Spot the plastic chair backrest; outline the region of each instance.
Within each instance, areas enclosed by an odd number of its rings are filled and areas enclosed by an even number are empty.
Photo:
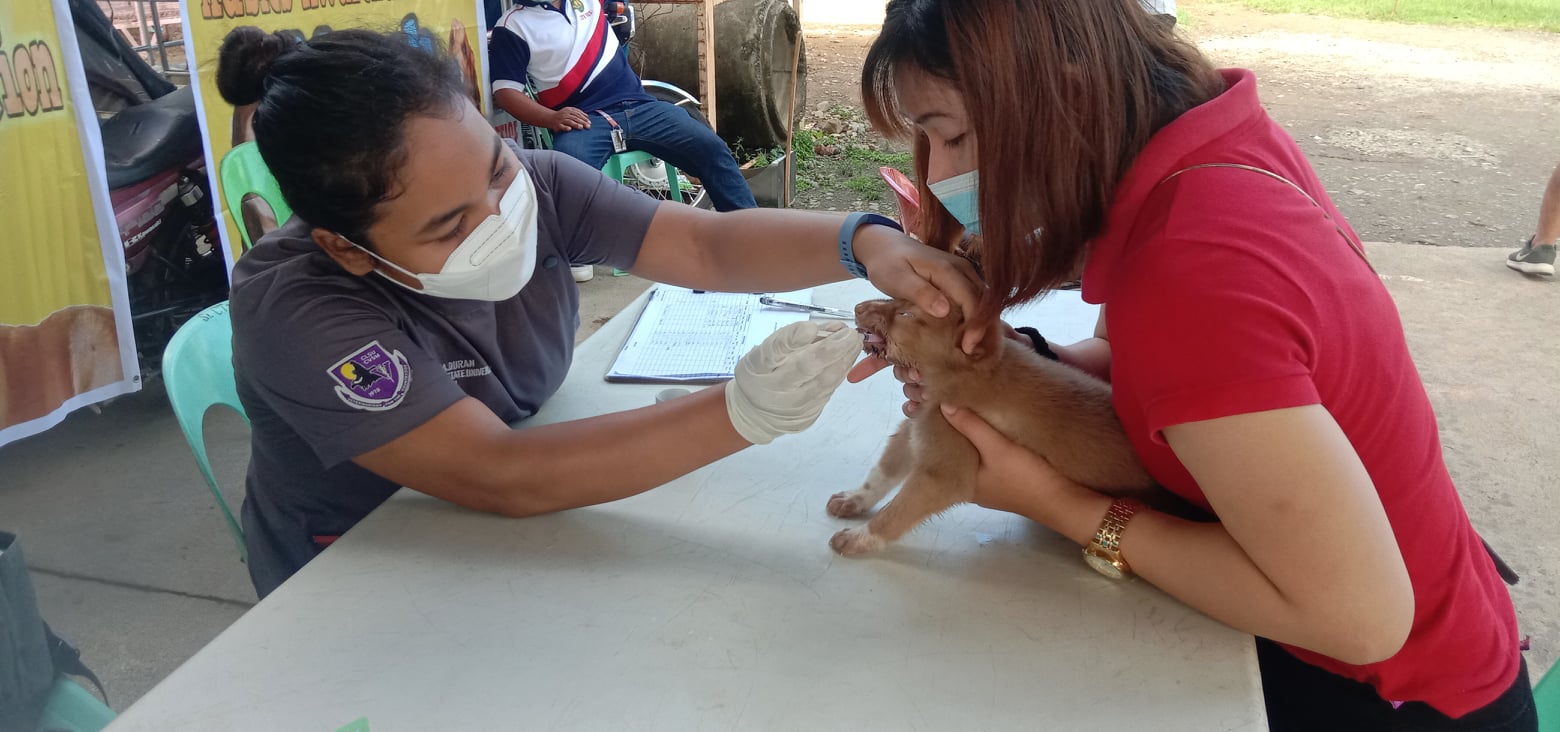
[[[56,680],[45,703],[44,710],[37,727],[37,732],[99,732],[115,719],[115,713],[101,701],[83,688],[61,674]]]
[[[527,148],[550,150],[553,146],[552,132],[548,128],[531,125],[525,122],[519,122],[522,145]],[[534,81],[528,77],[525,89],[526,95],[533,101],[538,101],[538,94]]]
[[[224,202],[241,236],[245,251],[254,244],[242,219],[242,203],[245,195],[255,193],[271,207],[278,225],[283,224],[291,217],[292,211],[285,201],[277,183],[262,159],[255,142],[250,141],[234,146],[222,159],[219,170]]]
[[[1560,669],[1560,662],[1550,668],[1537,684],[1534,691],[1539,720],[1539,732],[1560,732]]]
[[[631,166],[642,163],[655,161],[659,159],[645,152],[632,150],[611,155],[603,167],[602,172],[620,183],[624,182],[625,171]],[[663,161],[666,169],[669,200],[682,202],[678,173],[675,167]]]
[[[238,397],[233,367],[232,330],[228,302],[224,301],[203,310],[181,326],[170,340],[163,357],[163,378],[172,408],[210,490],[222,511],[238,547],[241,561],[248,562],[243,530],[221,494],[211,469],[203,435],[203,419],[209,408],[220,405],[233,409],[248,422],[248,418]]]

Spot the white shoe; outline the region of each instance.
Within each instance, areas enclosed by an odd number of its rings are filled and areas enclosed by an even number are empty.
[[[591,280],[595,274],[592,265],[579,265],[577,266],[571,266],[570,270],[573,278],[576,283],[583,283]]]

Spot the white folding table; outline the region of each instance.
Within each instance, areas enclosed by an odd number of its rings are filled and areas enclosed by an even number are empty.
[[[1266,730],[1252,638],[1202,616],[1142,581],[1112,582],[1085,567],[1078,546],[1022,518],[973,507],[956,508],[870,558],[838,558],[826,544],[846,522],[824,511],[829,494],[859,485],[900,416],[899,386],[886,374],[842,387],[813,430],[735,455],[643,495],[608,505],[523,520],[484,515],[404,489],[125,712],[110,730],[332,730],[364,717],[373,732],[400,730],[1085,730]],[[601,380],[644,302],[642,298],[583,344],[563,389],[532,422],[560,421],[646,405],[663,386],[607,384]],[[1015,319],[1060,340],[1088,335],[1094,310],[1072,293],[1060,293]],[[859,281],[817,289],[816,303],[847,308],[875,293]]]

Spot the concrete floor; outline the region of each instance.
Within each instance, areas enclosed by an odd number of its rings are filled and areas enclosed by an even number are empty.
[[[49,432],[0,448],[0,529],[20,535],[43,613],[53,629],[82,648],[84,659],[105,682],[113,708],[124,709],[233,622],[256,601],[253,589],[219,510],[205,486],[158,381],[147,390],[115,400],[101,409],[78,411]],[[248,455],[248,430],[241,418],[227,410],[213,410],[206,418],[207,446],[216,477],[235,514],[241,502]],[[597,267],[595,279],[582,285],[581,341],[647,288],[650,283],[634,277],[611,277],[611,269]]]
[[[0,449],[0,526],[21,535],[45,616],[58,631],[77,642],[108,686],[113,706],[122,710],[241,615],[255,601],[247,576],[213,501],[205,489],[159,387],[153,389],[112,402],[99,413],[80,411],[52,431]],[[1554,530],[1560,511],[1560,453],[1553,441],[1560,420],[1560,380],[1552,377],[1560,357],[1560,333],[1551,315],[1560,305],[1560,282],[1524,279],[1502,267],[1504,251],[1373,244],[1370,253],[1397,301],[1426,384],[1439,413],[1448,459],[1474,522],[1525,577],[1514,593],[1523,633],[1532,635],[1534,678],[1555,661],[1560,642],[1560,534]],[[208,417],[207,438],[217,476],[237,507],[247,455],[247,429],[236,415],[215,412]],[[583,285],[582,335],[593,330],[641,292],[647,283],[598,270],[598,279]]]

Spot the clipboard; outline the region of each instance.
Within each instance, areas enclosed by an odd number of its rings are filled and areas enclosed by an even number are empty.
[[[657,285],[615,360],[605,376],[606,381],[614,383],[667,383],[700,384],[716,383],[732,378],[736,364],[753,347],[782,327],[809,319],[807,313],[766,307],[759,301],[761,294],[703,292],[667,285]],[[811,302],[811,290],[783,294],[786,299],[801,302]]]

